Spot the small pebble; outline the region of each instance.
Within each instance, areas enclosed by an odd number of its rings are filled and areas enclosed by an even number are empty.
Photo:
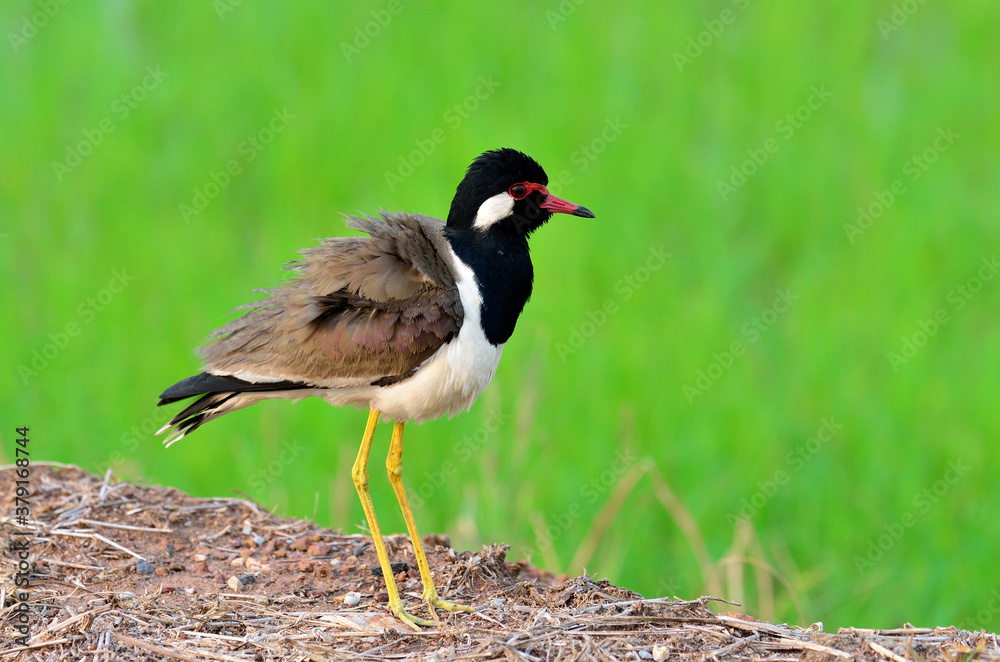
[[[253,539],[254,543],[258,546],[262,546],[265,542],[265,538],[263,536],[257,535],[253,537]]]
[[[404,562],[394,562],[390,564],[390,568],[393,575],[397,575],[401,572],[406,572],[409,568],[408,563]],[[380,565],[378,566],[371,566],[371,572],[373,576],[382,577],[383,573]]]
[[[189,595],[191,595],[195,593],[195,590],[196,589],[188,587],[190,588],[185,588],[184,591]]]
[[[252,532],[252,527],[250,523],[246,521],[245,521],[243,525],[242,530],[243,535],[250,535]]]
[[[242,566],[244,565],[245,561],[243,557],[237,556],[230,561],[230,565],[233,566]]]
[[[502,608],[506,601],[507,600],[502,598],[498,598],[491,601],[491,606],[497,609]]]
[[[256,582],[256,578],[253,574],[248,574],[240,577],[239,579],[240,583],[244,585],[248,585]]]
[[[135,562],[135,567],[137,574],[146,575],[153,574],[156,569],[153,565],[142,559],[140,559]]]
[[[653,659],[653,655],[648,651],[644,650],[640,650],[639,649],[638,654],[640,658],[648,660]]]
[[[244,587],[243,583],[236,576],[231,576],[226,583],[228,587],[235,592],[241,592]]]
[[[359,593],[352,591],[345,595],[344,602],[345,606],[350,607],[354,607],[358,605],[361,601],[361,597]]]
[[[200,554],[194,554],[192,558],[193,558],[193,561],[198,562],[203,562],[207,560],[207,556],[204,554],[198,553]]]
[[[352,549],[352,553],[354,557],[361,556],[364,552],[364,546],[359,544],[360,545],[355,545]]]
[[[652,655],[654,662],[662,662],[669,657],[669,652],[667,648],[663,646],[654,646],[652,651]]]
[[[115,601],[124,606],[132,609],[138,605],[138,598],[135,593],[128,591],[124,591],[115,595]]]
[[[320,542],[311,545],[306,549],[308,555],[315,556],[326,556],[330,554],[330,545]]]

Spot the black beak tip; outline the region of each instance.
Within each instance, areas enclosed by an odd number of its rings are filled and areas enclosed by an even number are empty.
[[[582,206],[578,206],[572,213],[572,215],[580,217],[589,218],[595,218],[594,213],[587,208]]]

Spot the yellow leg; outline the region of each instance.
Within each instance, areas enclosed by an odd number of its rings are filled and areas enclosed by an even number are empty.
[[[386,462],[388,475],[400,505],[414,551],[423,586],[423,592],[422,599],[427,603],[432,615],[436,618],[434,608],[439,607],[448,611],[459,610],[473,612],[473,607],[457,604],[440,598],[435,589],[421,539],[417,529],[402,481],[402,442],[404,423],[397,421],[394,425],[390,449]]]
[[[403,622],[415,630],[419,630],[419,626],[434,626],[434,622],[416,617],[406,612],[401,601],[377,520],[368,488],[368,476],[367,465],[373,437],[379,414],[377,410],[371,408],[361,447],[352,471],[352,477],[366,517],[383,573],[389,597],[390,610]]]

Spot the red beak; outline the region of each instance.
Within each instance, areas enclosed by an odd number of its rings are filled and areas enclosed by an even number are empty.
[[[554,213],[563,213],[586,218],[595,218],[595,215],[588,209],[557,197],[547,192],[546,200],[540,204],[541,208]]]

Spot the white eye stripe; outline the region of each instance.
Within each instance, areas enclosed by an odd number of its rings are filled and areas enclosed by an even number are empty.
[[[475,228],[486,230],[494,224],[510,216],[511,216],[515,200],[506,192],[502,192],[484,201],[477,212],[473,225]]]

